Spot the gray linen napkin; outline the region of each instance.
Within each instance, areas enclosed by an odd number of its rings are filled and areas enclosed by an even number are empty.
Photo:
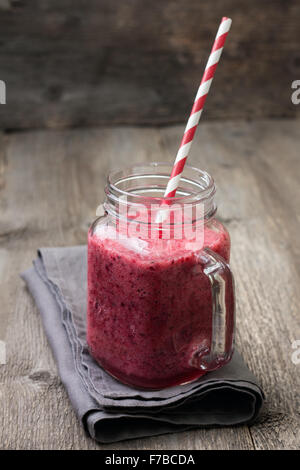
[[[100,368],[89,354],[85,337],[86,327],[86,295],[87,283],[86,279],[87,261],[86,246],[41,248],[33,267],[21,274],[29,289],[41,314],[44,328],[58,366],[60,376],[66,388],[75,411],[89,435],[98,441],[107,443],[128,439],[185,430],[201,426],[220,426],[240,424],[252,421],[256,418],[262,406],[264,395],[256,380],[244,363],[240,355],[236,351],[231,362],[223,368],[208,374],[193,383],[157,391],[138,390],[120,383]]]

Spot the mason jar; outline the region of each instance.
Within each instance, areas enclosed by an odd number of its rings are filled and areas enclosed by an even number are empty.
[[[103,214],[94,221],[88,233],[88,283],[87,338],[90,353],[102,368],[123,383],[139,388],[158,389],[187,383],[195,380],[206,373],[221,367],[230,361],[233,351],[235,315],[234,280],[229,266],[230,250],[230,238],[225,226],[216,218],[215,189],[213,178],[206,172],[186,165],[175,197],[166,200],[163,196],[172,168],[168,163],[143,163],[109,173],[105,190],[106,198],[103,207]]]

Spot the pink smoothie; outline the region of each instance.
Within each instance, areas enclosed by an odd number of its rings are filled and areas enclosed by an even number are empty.
[[[125,242],[110,239],[103,229],[100,233],[89,233],[88,246],[88,319],[87,339],[91,354],[106,370],[121,381],[136,387],[158,389],[193,380],[205,373],[199,367],[200,356],[206,354],[210,348],[212,329],[212,301],[210,281],[205,274],[195,252],[188,248],[185,240],[148,241],[136,240]],[[204,245],[220,255],[228,262],[230,250],[229,235],[225,229],[214,230],[206,227],[204,234]],[[233,292],[226,292],[226,305],[229,313],[227,321],[232,331]],[[229,355],[232,341],[232,333],[228,333],[227,346]]]

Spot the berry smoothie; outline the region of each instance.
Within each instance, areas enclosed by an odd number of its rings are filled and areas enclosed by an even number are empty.
[[[201,357],[207,354],[210,348],[212,331],[212,298],[210,281],[205,274],[197,251],[185,240],[145,240],[141,239],[117,240],[110,236],[109,227],[101,226],[96,231],[90,230],[88,241],[88,292],[87,339],[91,354],[102,367],[122,382],[141,388],[159,389],[194,380],[205,373],[201,368]],[[227,231],[215,220],[216,228],[212,223],[204,228],[204,245],[220,255],[228,262],[230,253],[230,239]],[[228,333],[226,339],[226,348],[231,354],[233,323],[233,289],[226,291],[226,298]]]

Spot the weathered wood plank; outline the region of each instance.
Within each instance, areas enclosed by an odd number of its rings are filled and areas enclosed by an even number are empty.
[[[85,241],[87,227],[94,217],[96,207],[103,196],[104,176],[110,168],[132,161],[142,161],[157,160],[163,151],[160,142],[161,137],[158,131],[149,129],[143,131],[127,128],[84,131],[20,134],[10,136],[7,157],[8,164],[5,175],[5,190],[1,193],[4,206],[1,228],[3,248],[10,253],[10,261],[6,269],[15,294],[8,294],[4,287],[2,292],[7,304],[8,326],[6,336],[9,363],[0,369],[1,377],[1,392],[6,406],[0,411],[2,425],[0,431],[0,446],[6,448],[99,448],[94,442],[86,438],[75,417],[58,377],[55,365],[45,339],[36,308],[18,277],[18,272],[30,264],[37,246],[81,243]],[[134,449],[139,448],[169,448],[174,449],[197,448],[251,448],[252,444],[247,427],[234,429],[202,430],[156,438],[138,440],[100,448]]]
[[[0,246],[0,284],[2,289],[9,290],[11,286],[11,282],[7,278],[7,266],[9,262],[9,258],[8,253],[6,249]],[[5,175],[7,167],[6,154],[6,140],[2,133],[0,133],[0,194],[3,194],[5,187]],[[5,302],[5,299],[1,299],[2,303],[0,311],[0,340],[3,340],[5,334],[8,316],[8,307]],[[3,198],[0,197],[0,213],[2,214],[4,210],[4,203]],[[1,234],[0,236],[0,244],[1,242]]]
[[[0,366],[0,394],[5,405],[0,410],[0,448],[52,448],[169,449],[254,448],[299,448],[299,367],[291,362],[291,341],[300,338],[299,323],[299,239],[298,235],[299,163],[300,138],[296,122],[288,120],[275,122],[262,121],[255,123],[203,123],[191,154],[191,163],[208,170],[214,175],[219,191],[219,216],[227,223],[232,239],[232,267],[236,276],[238,328],[237,343],[246,361],[262,383],[267,396],[267,404],[261,419],[249,429],[245,426],[237,428],[200,430],[154,438],[136,440],[108,446],[99,446],[85,436],[79,425],[58,377],[55,365],[45,339],[37,310],[18,277],[18,272],[28,266],[38,246],[84,243],[88,225],[94,217],[96,207],[102,199],[105,175],[110,168],[125,165],[130,161],[172,160],[182,133],[182,125],[160,129],[112,128],[87,130],[20,133],[9,135],[0,188],[1,213],[0,226],[0,262],[7,260],[0,286],[5,312],[8,366]]]
[[[264,2],[263,9],[259,0],[245,1],[235,0],[215,1],[212,8],[210,2],[176,0],[152,1],[131,0],[130,2],[94,0],[84,3],[79,0],[67,1],[45,0],[41,2],[6,1],[0,4],[0,77],[7,84],[7,105],[0,107],[0,126],[5,128],[62,127],[125,123],[134,124],[155,124],[186,121],[220,18],[225,14],[233,18],[233,27],[205,110],[206,118],[222,118],[292,117],[299,113],[299,108],[291,103],[291,83],[299,77],[300,66],[299,51],[300,33],[298,22],[300,7],[298,0]]]

